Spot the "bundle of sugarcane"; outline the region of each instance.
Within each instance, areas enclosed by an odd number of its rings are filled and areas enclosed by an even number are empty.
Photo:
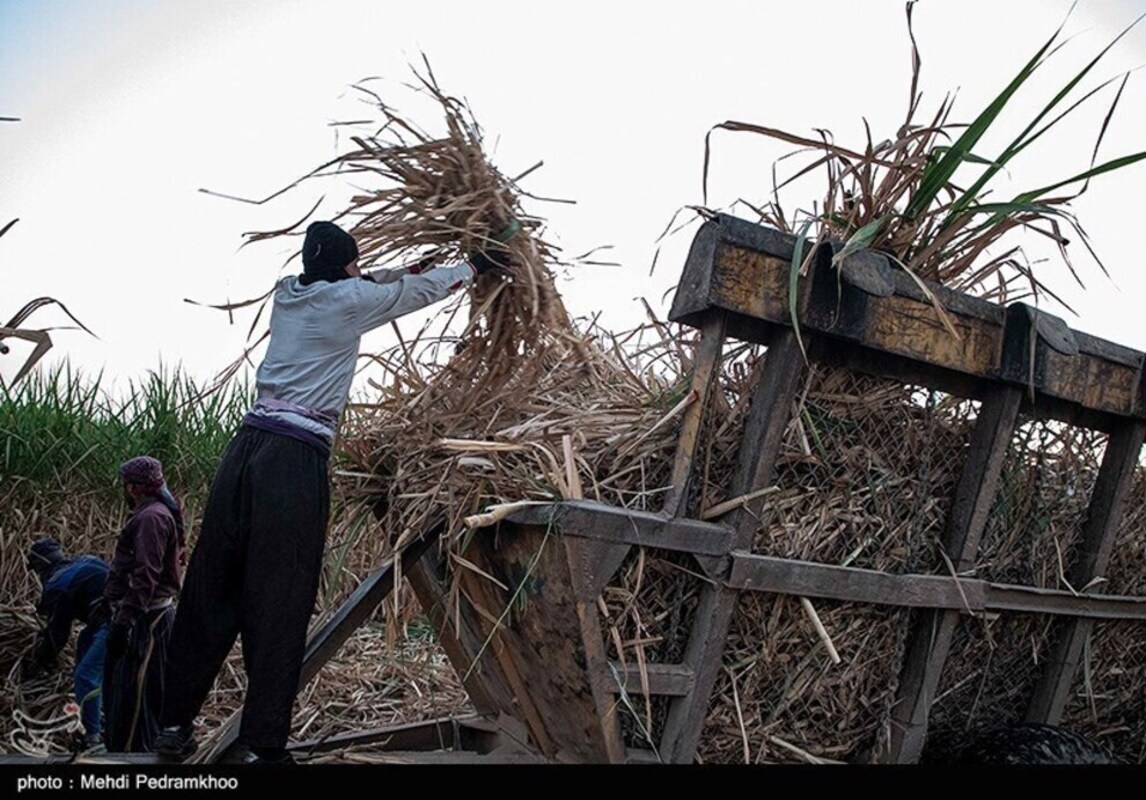
[[[460,307],[448,306],[437,318],[445,332],[441,337],[421,334],[371,358],[385,370],[377,401],[358,405],[348,417],[342,440],[353,474],[364,477],[357,492],[372,499],[392,538],[400,544],[446,520],[451,541],[465,529],[464,519],[501,503],[588,496],[632,507],[663,489],[662,461],[673,435],[671,423],[683,408],[680,386],[688,371],[662,362],[686,357],[682,344],[657,322],[626,337],[632,342],[654,335],[646,363],[662,363],[645,376],[620,342],[600,331],[577,330],[553,284],[559,252],[542,238],[543,219],[523,211],[520,178],[507,178],[485,154],[481,129],[466,105],[441,91],[427,62],[418,86],[442,113],[442,132],[430,135],[364,87],[380,118],[373,135],[350,137],[355,148],[315,169],[298,182],[334,175],[372,182],[332,218],[345,222],[358,243],[364,269],[417,262],[424,268],[455,262],[481,250],[508,249],[508,266],[479,275],[468,293],[468,318],[459,333],[454,327]],[[644,486],[636,490],[619,483],[616,473],[643,474]],[[247,235],[250,242],[289,234],[306,220],[286,229]],[[440,357],[445,341],[454,344],[447,360]]]
[[[372,401],[355,405],[343,428],[343,493],[366,500],[398,545],[444,522],[450,543],[474,527],[489,524],[520,502],[589,498],[627,508],[658,510],[675,442],[677,420],[688,404],[686,351],[679,338],[662,338],[663,326],[651,324],[617,337],[591,330],[578,339],[580,359],[572,360],[563,341],[549,340],[550,346],[533,354],[528,369],[518,368],[501,383],[497,391],[475,398],[463,369],[476,359],[466,349],[445,364],[411,357],[413,342],[374,357],[394,378]]]
[[[355,148],[322,165],[296,183],[333,174],[378,182],[377,186],[354,195],[334,219],[349,225],[360,251],[360,264],[381,267],[418,262],[420,269],[457,262],[483,250],[507,249],[509,266],[479,276],[469,291],[469,321],[461,335],[465,346],[452,362],[451,391],[462,381],[474,387],[468,398],[499,389],[512,377],[525,381],[523,373],[535,363],[533,356],[560,348],[564,358],[592,359],[574,329],[554,284],[555,248],[541,238],[543,219],[526,214],[521,207],[522,192],[517,183],[540,163],[511,179],[494,166],[485,152],[482,130],[465,104],[441,91],[427,61],[424,75],[414,72],[422,91],[437,103],[444,118],[441,132],[432,135],[402,116],[363,84],[355,88],[372,98],[379,123],[373,134],[350,136]],[[287,234],[289,230],[248,234],[248,243]]]

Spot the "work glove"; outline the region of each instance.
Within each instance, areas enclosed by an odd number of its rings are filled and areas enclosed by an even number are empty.
[[[114,623],[110,625],[106,644],[106,660],[109,662],[118,661],[126,652],[130,626],[119,623]]]
[[[508,226],[494,237],[496,243],[474,253],[469,256],[468,261],[478,275],[484,274],[492,269],[498,268],[503,270],[509,268],[511,264],[510,252],[503,246],[522,229],[520,222],[515,219],[510,222]]]

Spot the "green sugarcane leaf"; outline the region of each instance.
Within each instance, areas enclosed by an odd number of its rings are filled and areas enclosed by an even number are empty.
[[[807,352],[801,336],[798,317],[798,281],[800,269],[803,263],[803,254],[807,239],[807,233],[816,219],[810,218],[805,221],[796,235],[789,275],[789,310],[791,321],[802,355],[807,363]]]
[[[840,251],[834,254],[831,262],[834,267],[838,268],[840,263],[850,255],[869,246],[878,234],[883,224],[888,217],[886,215],[870,222],[858,229],[853,233]]]
[[[1046,116],[1064,100],[1093,68],[1109,51],[1119,41],[1146,16],[1140,16],[1111,41],[1057,93],[1054,97],[1012,142],[997,159],[997,165],[985,171],[952,207],[941,228],[945,227],[973,202],[983,188],[998,171],[1016,155],[1036,140],[1100,89],[1110,83],[1112,79],[1105,82],[1072,105],[1050,123],[1034,133],[1031,133]]]
[[[1057,39],[1062,30],[1061,26],[1057,29],[1005,88],[969,126],[946,154],[928,167],[917,190],[913,195],[906,212],[907,217],[914,217],[926,210],[951,179],[958,167],[965,161],[965,157],[996,120],[1011,98],[1041,64],[1047,52]]]

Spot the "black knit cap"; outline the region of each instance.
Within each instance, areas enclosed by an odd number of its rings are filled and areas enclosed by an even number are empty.
[[[358,247],[353,237],[334,223],[326,221],[319,221],[310,224],[307,228],[302,250],[305,283],[321,280],[338,280],[348,277],[344,269],[359,257]]]
[[[50,538],[36,540],[31,546],[28,555],[28,566],[36,572],[44,572],[63,559],[62,548],[58,542]]]

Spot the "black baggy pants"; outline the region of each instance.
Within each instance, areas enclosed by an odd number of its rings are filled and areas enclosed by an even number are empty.
[[[105,718],[104,737],[107,750],[118,753],[150,752],[159,729],[159,716],[166,687],[165,662],[175,609],[169,606],[144,613],[131,627],[125,651],[117,657],[108,657],[103,666],[103,709]]]
[[[306,634],[319,584],[330,499],[326,456],[310,445],[292,438],[243,426],[229,444],[215,476],[181,594],[169,648],[168,688],[161,720],[163,726],[190,725],[198,713],[239,633],[248,684],[239,738],[252,748],[280,749],[287,743],[305,648]]]

